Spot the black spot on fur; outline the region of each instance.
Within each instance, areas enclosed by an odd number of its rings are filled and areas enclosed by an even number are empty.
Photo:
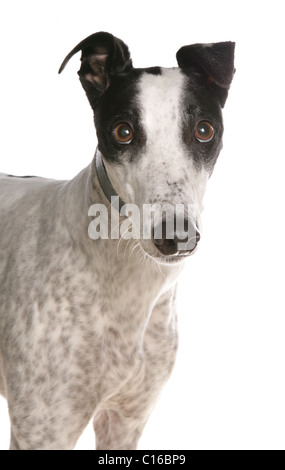
[[[26,178],[36,178],[36,176],[24,176],[10,175],[11,174],[7,175],[7,177],[18,178],[23,178],[21,179]]]

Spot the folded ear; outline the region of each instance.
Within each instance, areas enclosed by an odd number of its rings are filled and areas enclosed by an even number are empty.
[[[224,106],[233,76],[235,71],[234,66],[234,56],[235,42],[219,42],[221,43],[203,44],[197,44],[181,47],[176,55],[179,67],[186,70],[196,68],[206,77],[206,83],[208,86],[215,85],[217,91],[221,101],[221,105]],[[217,89],[218,86],[220,90]]]
[[[79,43],[65,58],[58,72],[61,73],[72,56],[82,50],[81,61],[81,67],[78,73],[80,80],[92,107],[94,107],[98,99],[101,95],[109,86],[114,75],[128,71],[133,67],[128,48],[124,42],[109,33],[103,32],[98,32],[88,37]]]

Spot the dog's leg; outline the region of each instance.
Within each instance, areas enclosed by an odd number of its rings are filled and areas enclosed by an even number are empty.
[[[92,417],[94,411],[87,403],[65,396],[56,401],[52,399],[47,403],[38,397],[34,392],[27,394],[27,399],[22,397],[20,400],[10,398],[8,392],[8,402],[11,425],[10,450],[72,450],[75,446],[78,439]]]
[[[96,450],[129,450],[136,449],[138,441],[144,428],[145,422],[140,417],[136,417],[125,415],[122,412],[114,410],[102,410],[94,417],[94,428],[96,436]]]
[[[44,423],[44,418],[40,417],[35,422],[35,426],[27,424],[24,419],[17,425],[12,424],[10,440],[10,450],[71,450],[75,447],[76,443],[84,429],[86,427],[91,416],[84,421],[84,425],[78,420],[78,426],[74,425],[72,415],[70,420],[67,418],[61,421],[54,417],[53,422]],[[29,419],[29,423],[31,423],[32,419]],[[71,427],[69,427],[69,423],[71,423]]]
[[[176,293],[174,288],[160,299],[160,301],[154,308],[142,338],[142,343],[138,352],[139,359],[137,369],[118,392],[108,400],[105,407],[96,414],[94,420],[94,428],[96,436],[96,448],[103,450],[125,450],[136,449],[140,436],[158,398],[163,386],[170,376],[174,364],[177,347],[177,336],[176,313],[174,298]]]
[[[10,445],[10,450],[20,450],[18,443],[11,429]]]
[[[58,428],[54,430],[53,425],[46,425],[42,422],[42,427],[38,426],[36,427],[36,431],[31,427],[26,427],[24,425],[22,430],[20,426],[12,426],[10,440],[10,450],[73,450],[81,434],[88,423],[87,419],[83,426],[79,426],[76,430],[73,425],[71,430],[69,427],[69,422],[67,418],[60,426],[60,433]]]

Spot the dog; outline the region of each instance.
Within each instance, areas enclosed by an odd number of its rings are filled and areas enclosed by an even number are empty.
[[[228,42],[183,46],[177,53],[178,68],[134,68],[128,48],[123,41],[106,32],[98,32],[83,40],[68,54],[60,68],[60,73],[73,55],[81,51],[81,66],[78,74],[93,111],[98,144],[93,162],[71,181],[58,181],[35,177],[20,177],[0,174],[0,392],[7,399],[11,424],[10,449],[73,449],[80,435],[93,417],[97,449],[135,449],[144,427],[163,386],[171,374],[177,349],[177,321],[175,304],[177,279],[186,261],[196,250],[200,239],[202,202],[207,182],[213,170],[222,146],[223,125],[222,114],[234,73],[234,42]],[[132,231],[129,217],[130,207],[137,210],[140,236],[129,236]],[[145,204],[155,208],[146,218],[149,237],[141,235]],[[168,215],[164,211],[164,204],[174,208],[171,236],[167,230]],[[99,236],[103,222],[108,236]],[[157,208],[162,208],[160,221],[156,222]],[[98,207],[103,210],[98,218]]]

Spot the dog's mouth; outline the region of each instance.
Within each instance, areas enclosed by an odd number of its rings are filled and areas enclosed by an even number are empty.
[[[161,254],[151,254],[146,251],[145,248],[141,247],[145,255],[154,262],[161,265],[169,266],[178,265],[183,263],[193,255],[197,250],[197,245],[193,250],[189,251],[176,253],[172,255],[168,256],[165,256]]]
[[[164,257],[166,256],[158,256],[154,258],[160,263],[165,264],[177,264],[183,262],[191,256],[196,252],[196,249],[195,249],[190,252],[188,252],[184,254],[180,253],[170,256]]]

